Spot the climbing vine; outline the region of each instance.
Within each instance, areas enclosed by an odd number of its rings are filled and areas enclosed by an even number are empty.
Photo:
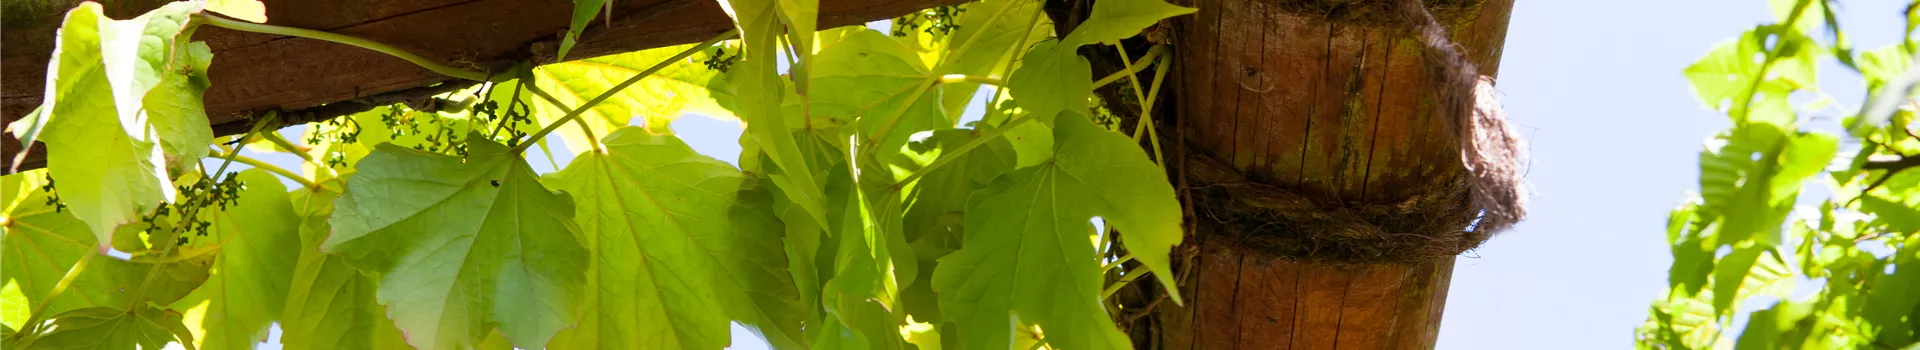
[[[4,238],[0,348],[250,348],[278,324],[285,348],[721,348],[729,345],[729,323],[742,323],[777,349],[1132,348],[1114,320],[1143,311],[1108,299],[1135,280],[1173,287],[1170,252],[1182,241],[1181,209],[1162,167],[1152,122],[1117,131],[1111,109],[1152,107],[1166,70],[1168,48],[1152,47],[1124,73],[1157,72],[1151,81],[1118,74],[1096,80],[1081,46],[1113,46],[1168,18],[1195,11],[1156,0],[1098,0],[1069,32],[1056,32],[1036,0],[987,0],[914,12],[886,32],[857,27],[818,29],[818,0],[720,0],[736,27],[700,43],[583,59],[565,55],[610,2],[580,0],[557,55],[575,61],[486,72],[446,65],[379,43],[329,32],[271,25],[257,0],[194,0],[171,3],[130,20],[107,19],[102,5],[86,1],[67,13],[59,32],[45,103],[7,129],[24,141],[46,144],[47,168],[0,177]],[[201,26],[329,41],[385,53],[476,85],[430,98],[303,125],[295,137],[282,136],[274,110],[251,116],[252,132],[214,137],[202,101],[214,52],[191,34]],[[746,128],[736,163],[698,154],[666,126],[687,112],[743,122]],[[1092,90],[1119,81],[1132,89],[1127,101],[1101,101]],[[249,154],[285,153],[301,159],[300,169],[286,169]],[[960,118],[977,91],[989,91],[980,121]],[[560,165],[551,135],[577,155]],[[543,157],[559,171],[538,175],[531,163]]]
[[[1757,26],[1722,44],[1684,72],[1705,105],[1726,114],[1733,126],[1710,138],[1700,156],[1699,191],[1670,213],[1667,235],[1673,254],[1669,291],[1654,303],[1649,319],[1635,334],[1640,348],[1675,349],[1736,348],[1911,349],[1920,339],[1920,257],[1920,185],[1920,126],[1915,120],[1916,43],[1910,33],[1920,22],[1920,12],[1908,6],[1907,34],[1901,43],[1859,52],[1844,39],[1832,0],[1771,1],[1777,22]],[[1828,59],[1863,76],[1869,99],[1856,110],[1833,109],[1816,84],[1816,63]],[[1812,103],[1796,105],[1789,97],[1796,94],[1823,96]],[[1841,114],[1841,121],[1822,117]]]

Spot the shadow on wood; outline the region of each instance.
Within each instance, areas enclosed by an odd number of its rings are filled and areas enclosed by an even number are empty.
[[[521,60],[550,61],[571,17],[572,3],[566,0],[266,0],[270,24],[335,32],[389,44],[440,62],[475,70],[502,70]],[[248,129],[244,116],[269,110],[298,110],[338,102],[425,87],[452,80],[397,58],[360,48],[316,40],[241,32],[205,26],[196,31],[195,39],[207,41],[216,54],[209,74],[213,84],[206,94],[206,107],[217,135],[240,134]],[[713,0],[624,0],[615,2],[610,21],[604,16],[596,19],[567,58],[577,59],[701,41],[732,28],[732,22]],[[79,1],[65,0],[42,5],[7,1],[4,33],[0,33],[0,44],[7,48],[0,57],[0,120],[10,124],[40,104],[47,65],[61,17]],[[820,3],[821,29],[895,17],[919,9],[964,2],[959,0],[825,0]],[[109,16],[118,19],[132,18],[166,2],[153,0],[103,1]],[[0,159],[11,160],[21,147],[10,133],[0,143]],[[45,153],[37,148],[22,170],[43,167]]]

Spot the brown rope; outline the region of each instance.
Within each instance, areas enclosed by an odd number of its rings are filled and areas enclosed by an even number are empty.
[[[1469,174],[1468,183],[1472,207],[1485,210],[1475,229],[1491,234],[1503,231],[1526,216],[1523,176],[1520,167],[1527,157],[1525,143],[1507,122],[1493,87],[1493,78],[1478,74],[1477,69],[1448,37],[1444,28],[1429,13],[1421,0],[1400,0],[1401,10],[1423,44],[1425,72],[1438,94],[1441,111],[1454,116],[1448,119],[1452,125],[1464,165]]]
[[[1331,201],[1319,201],[1283,188],[1251,181],[1227,163],[1202,153],[1192,153],[1188,161],[1188,184],[1201,211],[1198,215],[1221,223],[1219,232],[1239,241],[1236,245],[1267,254],[1336,263],[1418,262],[1436,258],[1453,256],[1479,245],[1487,236],[1484,231],[1470,232],[1464,230],[1473,218],[1472,211],[1465,209],[1465,190],[1458,183],[1432,187],[1441,190],[1389,204],[1342,203]]]
[[[1391,4],[1371,3],[1399,12],[1398,22],[1406,23],[1423,46],[1423,70],[1436,96],[1436,112],[1449,122],[1467,175],[1430,184],[1424,193],[1393,203],[1355,203],[1307,196],[1279,187],[1247,180],[1236,168],[1203,152],[1188,152],[1183,179],[1196,212],[1192,216],[1223,223],[1210,230],[1239,241],[1231,244],[1265,254],[1332,263],[1413,263],[1454,256],[1477,246],[1496,233],[1506,229],[1525,217],[1525,196],[1520,168],[1526,156],[1524,143],[1505,120],[1490,78],[1481,75],[1419,0],[1397,0]]]

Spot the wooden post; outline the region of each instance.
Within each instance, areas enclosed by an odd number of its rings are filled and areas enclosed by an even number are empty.
[[[1175,37],[1180,81],[1178,126],[1190,150],[1229,162],[1251,180],[1281,187],[1330,203],[1394,203],[1463,174],[1451,126],[1432,111],[1434,95],[1422,72],[1422,49],[1401,20],[1336,18],[1338,13],[1303,13],[1301,4],[1270,0],[1188,0],[1183,4],[1200,8],[1197,16],[1181,19]],[[1179,288],[1191,301],[1184,307],[1162,305],[1154,315],[1158,335],[1147,337],[1149,347],[1169,349],[1421,349],[1434,347],[1454,263],[1453,257],[1401,264],[1327,264],[1304,257],[1277,256],[1236,244],[1234,232],[1251,228],[1225,227],[1202,212],[1195,214],[1196,240],[1201,246],[1195,269]],[[1496,73],[1513,0],[1487,0],[1450,16],[1438,17],[1484,75]]]

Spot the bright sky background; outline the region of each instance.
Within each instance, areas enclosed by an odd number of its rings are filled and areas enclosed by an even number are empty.
[[[1513,13],[1498,82],[1508,113],[1530,139],[1534,160],[1527,177],[1534,192],[1528,221],[1459,258],[1441,326],[1438,349],[1614,349],[1632,347],[1632,331],[1645,321],[1651,301],[1664,291],[1670,259],[1664,236],[1666,213],[1697,185],[1697,157],[1703,141],[1729,124],[1723,116],[1700,105],[1680,71],[1706,53],[1711,46],[1771,18],[1764,1],[1698,0],[1565,1],[1561,0],[1520,0]],[[1862,50],[1898,42],[1903,23],[1902,5],[1893,1],[1844,3],[1839,16],[1854,45]],[[699,152],[733,164],[740,150],[738,124],[691,116],[672,124],[676,132]],[[1831,62],[1821,62],[1822,88],[1842,106],[1857,106],[1864,97],[1857,75]],[[736,349],[765,349],[763,341],[736,325],[733,340]],[[297,157],[254,153],[258,157],[298,170]],[[536,150],[529,160],[540,173],[554,170]],[[566,150],[554,150],[561,167],[573,157]],[[278,348],[278,329],[263,348]],[[967,114],[977,119],[979,102]],[[282,131],[296,137],[298,127]],[[1746,305],[1751,311],[1768,305]]]
[[[1529,220],[1458,260],[1441,330],[1438,349],[1615,349],[1632,347],[1632,331],[1646,320],[1650,303],[1664,291],[1671,258],[1664,235],[1666,213],[1698,185],[1697,156],[1704,140],[1730,125],[1724,116],[1702,106],[1680,72],[1716,44],[1772,18],[1764,1],[1698,0],[1567,1],[1521,0],[1514,8],[1498,82],[1509,117],[1526,128],[1535,158],[1527,179],[1538,194],[1531,201]],[[1903,3],[1894,1],[1846,1],[1837,16],[1856,48],[1874,48],[1898,42],[1903,26]],[[1821,62],[1821,88],[1844,106],[1858,106],[1864,95],[1859,75],[1831,62]],[[1814,115],[1837,119],[1837,112]]]

